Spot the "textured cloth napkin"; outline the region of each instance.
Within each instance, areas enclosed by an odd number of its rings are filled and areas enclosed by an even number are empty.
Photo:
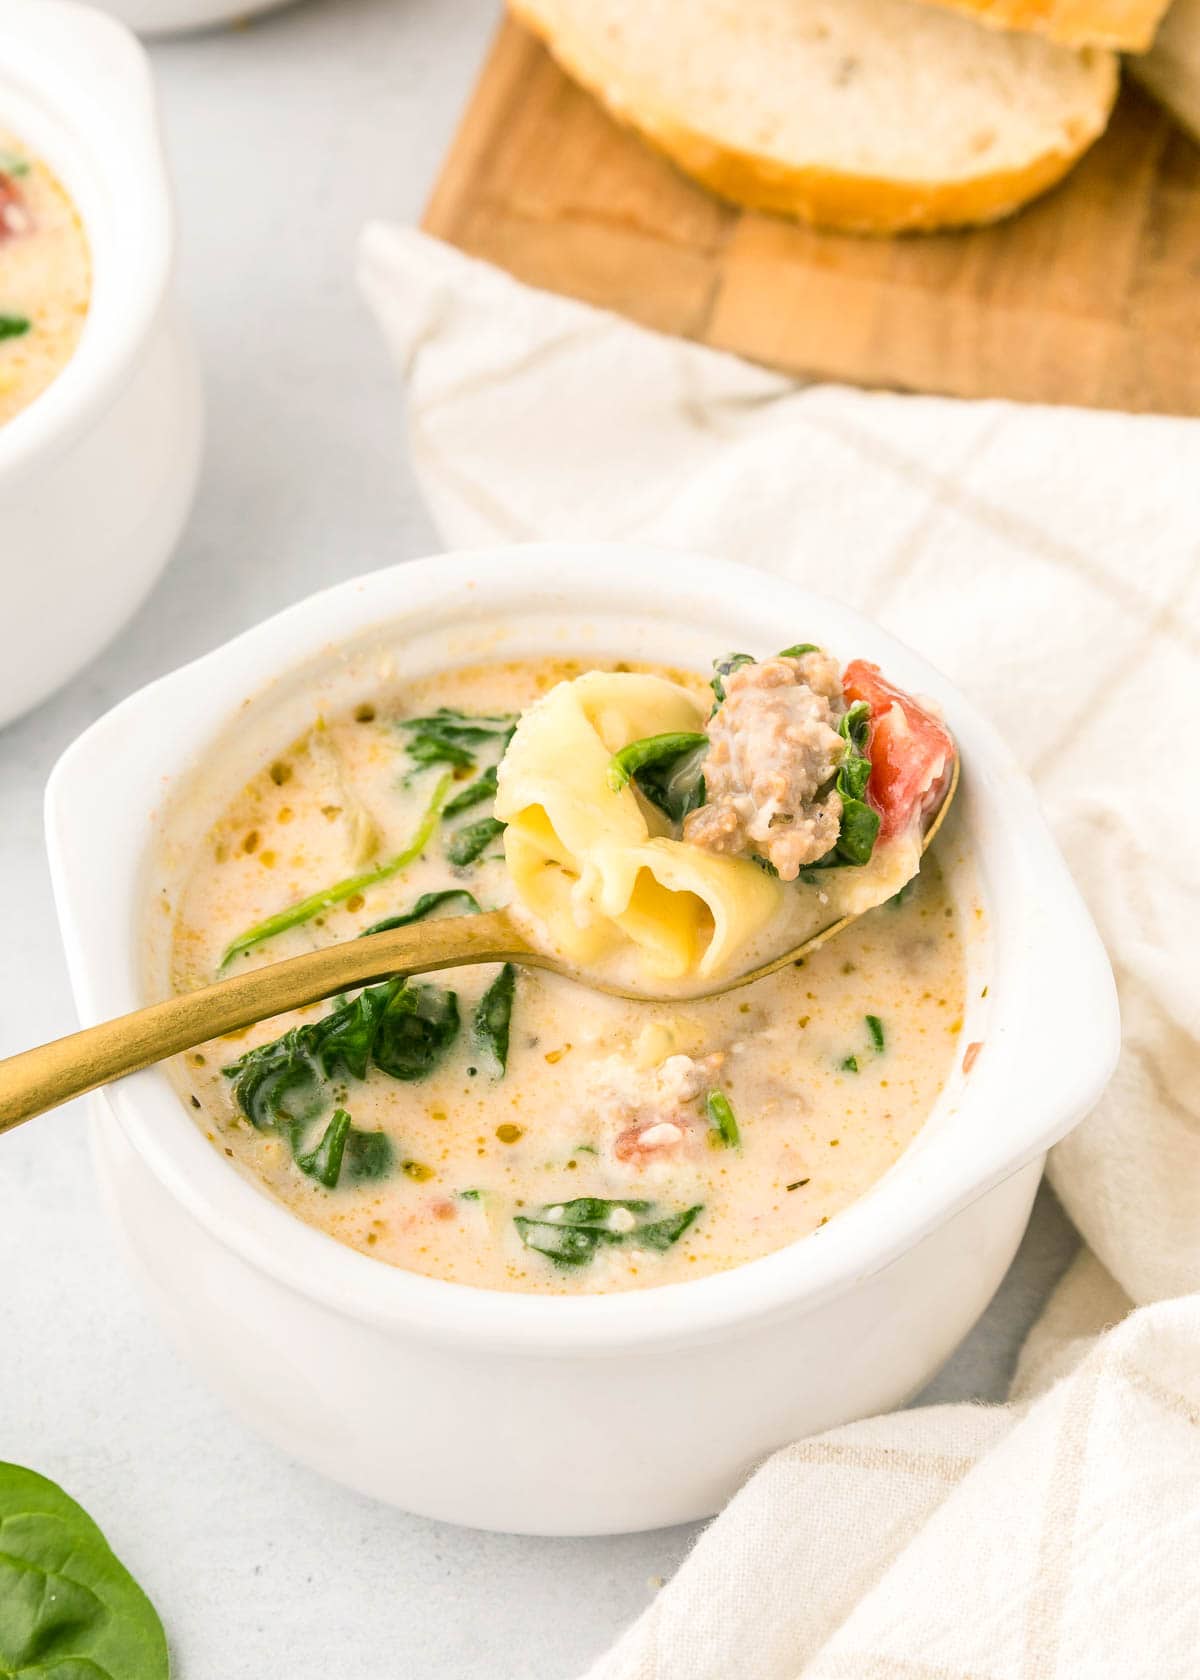
[[[1125,1040],[1119,1071],[1099,1108],[1052,1154],[1048,1175],[1086,1243],[1026,1343],[1008,1405],[947,1405],[867,1420],[781,1450],[751,1477],[649,1609],[591,1671],[591,1680],[1197,1680],[1200,1670],[1200,802],[1194,718],[1200,705],[1200,424],[1176,420],[875,394],[797,382],[522,285],[415,232],[372,226],[361,242],[361,281],[406,381],[412,458],[442,535],[450,546],[533,539],[638,539],[709,551],[799,579],[868,612],[935,661],[996,721],[1028,768],[1115,962]]]

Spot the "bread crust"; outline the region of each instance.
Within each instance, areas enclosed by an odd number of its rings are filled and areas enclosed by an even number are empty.
[[[1066,46],[1095,46],[1136,53],[1149,49],[1170,0],[922,0],[962,13],[989,27],[1035,33]]]
[[[1116,97],[1119,75],[1116,56],[1100,50],[1097,56],[1107,61],[1107,93],[1091,125],[1080,121],[1068,147],[1046,151],[1019,169],[994,171],[967,178],[915,182],[840,171],[817,166],[794,166],[720,142],[646,101],[633,102],[622,93],[614,77],[603,74],[588,48],[538,16],[536,0],[507,0],[512,14],[541,39],[565,72],[596,96],[615,118],[643,135],[687,174],[723,198],[741,207],[786,215],[826,230],[867,235],[930,231],[988,223],[1006,217],[1057,183],[1102,133]],[[964,9],[973,10],[973,0],[964,0]]]

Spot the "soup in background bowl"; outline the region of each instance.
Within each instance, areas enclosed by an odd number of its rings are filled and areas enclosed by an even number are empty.
[[[61,371],[75,351],[85,323],[91,295],[91,262],[87,239],[78,210],[56,175],[18,139],[0,126],[0,426],[30,404]]]

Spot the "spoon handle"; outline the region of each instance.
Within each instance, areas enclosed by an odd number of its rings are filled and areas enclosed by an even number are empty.
[[[282,1013],[368,983],[465,964],[532,958],[534,954],[504,910],[472,916],[437,920],[368,935],[225,978],[199,990],[182,994],[0,1061],[0,1133],[73,1098],[192,1047]]]

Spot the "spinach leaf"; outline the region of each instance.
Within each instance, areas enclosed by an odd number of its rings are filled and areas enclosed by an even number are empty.
[[[753,656],[743,653],[732,653],[713,661],[714,674],[710,682],[714,697],[714,712],[726,698],[724,679],[740,667],[755,662]]]
[[[234,1083],[234,1097],[243,1113],[259,1129],[297,1130],[318,1116],[330,1103],[330,1083],[341,1077],[365,1078],[372,1064],[396,1079],[409,1081],[425,1077],[439,1061],[458,1030],[459,1019],[456,993],[438,987],[395,979],[367,989],[319,1021],[295,1027],[276,1041],[257,1047],[222,1070]]]
[[[674,822],[681,822],[686,815],[705,802],[705,787],[702,770],[709,743],[708,736],[700,732],[673,732],[640,739],[627,745],[611,758],[607,772],[608,785],[613,792],[621,792],[633,778],[642,793]]]
[[[473,1020],[474,1031],[477,1038],[491,1053],[498,1064],[501,1077],[506,1071],[512,1009],[514,1000],[516,971],[512,963],[505,963],[478,1003]]]
[[[420,856],[438,826],[453,778],[448,772],[440,778],[418,826],[408,844],[398,854],[373,868],[340,881],[297,902],[246,931],[229,945],[221,960],[220,968],[224,969],[236,958],[268,939],[303,924],[318,914],[400,873]]]
[[[456,993],[431,984],[406,982],[397,987],[389,999],[374,1040],[372,1055],[375,1066],[388,1075],[402,1081],[415,1081],[426,1077],[442,1058],[459,1029],[459,1013]]]
[[[381,1131],[363,1131],[354,1126],[347,1111],[339,1107],[334,1113],[321,1137],[312,1149],[302,1152],[296,1147],[296,1131],[293,1132],[294,1159],[300,1170],[330,1189],[336,1188],[342,1176],[354,1182],[385,1177],[392,1164],[392,1146],[388,1135]]]
[[[169,1669],[167,1645],[160,1620],[151,1603],[113,1553],[93,1520],[54,1483],[23,1467],[0,1462],[0,1674],[48,1680],[167,1680]]]
[[[839,732],[847,743],[845,753],[833,782],[843,801],[839,838],[832,849],[808,867],[815,869],[847,865],[862,866],[870,861],[880,825],[880,814],[865,800],[871,773],[871,762],[867,754],[870,730],[870,709],[866,703],[859,701],[850,706],[839,721]]]
[[[686,1230],[702,1210],[703,1203],[657,1218],[654,1202],[583,1197],[568,1202],[546,1205],[533,1216],[515,1216],[514,1223],[523,1244],[560,1265],[580,1266],[588,1263],[601,1245],[618,1246],[627,1243],[665,1252]],[[614,1227],[613,1214],[622,1214]]]
[[[466,786],[448,802],[443,813],[446,818],[454,817],[480,804],[494,799],[497,791],[498,764],[491,766],[472,782]]]
[[[250,1051],[234,1063],[223,1069],[225,1076],[235,1081],[234,1096],[240,1109],[258,1130],[292,1128],[315,1118],[327,1104],[324,1084],[308,1049],[310,1028],[306,1026],[293,1029],[279,1039]]]
[[[881,1018],[869,1013],[865,1018],[866,1024],[874,1049],[879,1052],[885,1051],[886,1043],[885,1031]]]
[[[445,841],[445,853],[450,862],[457,867],[465,867],[475,862],[492,840],[502,833],[506,825],[496,817],[488,817],[461,827],[450,834]]]
[[[431,715],[400,720],[398,726],[407,736],[406,751],[416,767],[444,763],[459,769],[474,768],[480,750],[486,747],[497,748],[502,755],[517,721],[515,713],[491,716],[465,714],[453,708],[443,707]]]
[[[345,1109],[337,1108],[331,1118],[320,1140],[313,1149],[305,1153],[296,1153],[295,1160],[301,1171],[331,1189],[337,1186],[341,1172],[346,1142],[351,1129],[350,1115]]]
[[[725,1094],[717,1090],[708,1092],[706,1099],[706,1109],[714,1135],[724,1147],[739,1148],[741,1143],[739,1127],[732,1106]]]
[[[32,330],[32,323],[29,318],[17,315],[0,314],[0,341],[25,335]]]
[[[393,1148],[388,1134],[380,1130],[365,1131],[352,1126],[347,1138],[343,1160],[343,1172],[350,1181],[368,1181],[386,1177],[393,1165]]]
[[[408,911],[386,918],[364,929],[361,937],[409,925],[424,919],[441,906],[457,900],[464,901],[464,914],[479,914],[481,908],[474,896],[464,889],[455,888],[421,894]]]
[[[797,643],[782,650],[776,657],[781,658],[799,658],[809,653],[821,651],[817,644],[805,643]]]

